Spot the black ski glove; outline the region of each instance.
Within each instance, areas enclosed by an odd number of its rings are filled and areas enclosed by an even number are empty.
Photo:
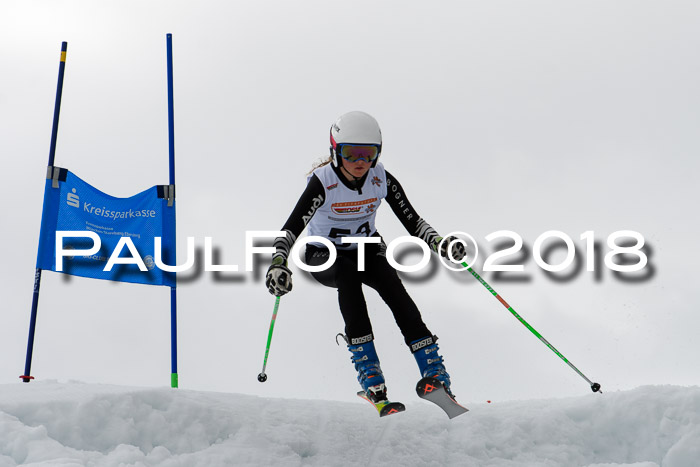
[[[433,249],[443,257],[450,260],[450,254],[454,261],[461,262],[467,255],[465,243],[456,236],[451,236],[444,239],[441,237],[436,238]]]
[[[292,271],[284,264],[284,260],[280,257],[274,259],[272,264],[269,268],[266,275],[266,281],[265,283],[270,293],[276,296],[281,296],[291,291],[292,289]]]

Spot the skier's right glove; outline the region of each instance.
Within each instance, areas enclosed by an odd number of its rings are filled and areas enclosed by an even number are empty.
[[[276,296],[281,296],[291,291],[292,289],[292,278],[291,280],[292,272],[284,263],[286,263],[282,257],[276,257],[273,261],[272,265],[269,268],[266,275],[266,285],[270,293]]]
[[[449,260],[451,256],[455,261],[460,262],[467,256],[465,245],[463,241],[457,237],[453,236],[449,236],[443,240],[442,236],[437,238],[434,245],[434,250],[440,254],[443,257]]]

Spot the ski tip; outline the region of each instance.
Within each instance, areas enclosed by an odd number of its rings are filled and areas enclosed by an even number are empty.
[[[390,402],[382,407],[379,414],[381,418],[382,417],[406,411],[404,404],[397,402]]]
[[[443,384],[437,378],[431,377],[424,377],[416,384],[416,391],[419,397],[423,399],[431,402],[439,406],[447,415],[451,419],[469,411],[468,409],[457,402],[452,395],[447,392]]]
[[[358,391],[357,396],[365,400],[374,406],[378,412],[380,417],[383,417],[405,411],[405,407],[403,403],[397,402],[386,402],[376,403],[369,399],[364,391]]]
[[[441,382],[437,378],[431,377],[425,377],[418,381],[416,386],[416,390],[420,397],[428,394],[438,389],[444,389]]]

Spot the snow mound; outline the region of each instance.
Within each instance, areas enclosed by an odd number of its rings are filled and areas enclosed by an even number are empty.
[[[362,401],[342,403],[323,401],[267,399],[246,395],[211,393],[182,390],[133,388],[75,383],[37,382],[29,384],[0,385],[0,466],[196,466],[339,465],[482,466],[694,467],[700,464],[700,387],[653,386],[622,392],[588,395],[577,398],[511,402],[499,404],[468,404],[472,411],[451,421],[437,408],[419,399],[407,401],[407,412],[380,419],[372,407]]]

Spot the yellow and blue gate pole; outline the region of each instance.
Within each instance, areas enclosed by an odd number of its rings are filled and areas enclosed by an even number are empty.
[[[26,383],[34,379],[31,375],[31,364],[33,352],[39,297],[42,269],[36,267],[35,274],[29,332],[27,350],[24,373],[20,378]],[[49,168],[54,165],[58,127],[63,84],[67,50],[67,42],[62,42],[57,89],[54,112],[50,147],[48,165]]]

